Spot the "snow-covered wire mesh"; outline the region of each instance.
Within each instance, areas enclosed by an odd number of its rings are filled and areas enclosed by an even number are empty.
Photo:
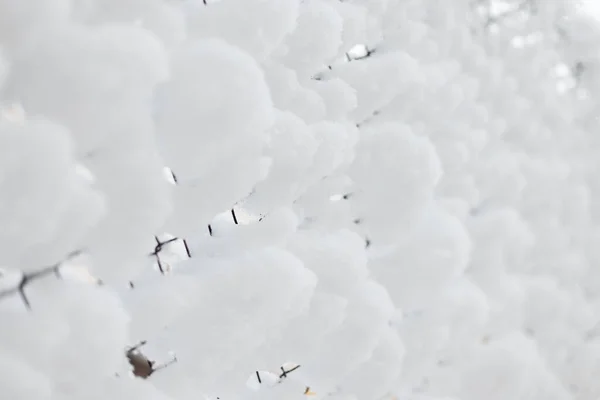
[[[579,2],[529,0],[339,0],[0,0],[0,399],[215,399],[482,400],[596,400],[600,395],[600,300],[599,247],[598,123],[600,24]]]

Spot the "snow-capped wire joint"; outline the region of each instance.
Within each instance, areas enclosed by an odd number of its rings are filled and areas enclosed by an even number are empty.
[[[25,289],[27,285],[39,279],[54,273],[57,278],[61,278],[60,267],[66,262],[74,258],[83,253],[83,250],[77,250],[68,254],[62,261],[50,266],[45,267],[33,272],[27,273],[23,273],[19,282],[15,287],[1,291],[0,292],[0,299],[10,296],[17,293],[28,310],[31,310],[31,304],[25,292]]]
[[[163,242],[161,242],[159,238],[155,235],[154,238],[155,238],[156,244],[153,252],[151,252],[148,256],[155,257],[160,273],[164,275],[165,273],[165,269],[163,265],[163,262],[161,261],[159,253],[163,250],[163,246],[170,243],[174,242],[180,238],[174,237]],[[186,244],[186,248],[187,250],[187,246]],[[188,254],[189,256],[189,251]]]
[[[175,237],[174,237],[163,242],[161,242],[159,238],[156,235],[154,236],[156,243],[154,250],[150,255],[151,256],[155,256],[159,254],[162,250],[164,245],[171,243],[177,240],[179,238]]]
[[[256,380],[250,385],[254,386],[257,384],[259,385],[254,388],[258,389],[258,386],[265,384],[268,386],[272,385],[276,385],[282,383],[284,379],[288,377],[289,374],[297,370],[301,366],[294,363],[286,363],[279,367],[282,372],[277,373],[266,371],[262,371],[256,370],[254,374],[255,374]],[[251,377],[250,382],[254,381]]]
[[[301,365],[297,365],[292,368],[288,370],[285,369],[284,366],[281,366],[280,368],[282,372],[279,377],[280,379],[285,378],[286,378],[288,374],[296,370],[301,367]]]
[[[369,49],[369,47],[365,45],[357,45],[349,51],[345,53],[345,58],[347,62],[349,62],[357,60],[361,60],[369,57],[376,52],[376,49]]]
[[[177,237],[174,237],[164,241],[160,241],[160,240],[156,235],[154,236],[156,244],[153,252],[149,253],[149,257],[155,257],[159,270],[161,274],[165,274],[165,270],[164,265],[169,265],[161,260],[160,254],[163,249],[164,251],[164,246],[168,244],[172,243],[180,239],[185,249],[185,252],[188,258],[192,257],[190,249],[188,243],[186,239],[181,239]]]
[[[128,361],[132,368],[133,375],[142,379],[146,379],[152,375],[157,371],[165,368],[178,361],[176,355],[169,361],[157,366],[155,360],[150,360],[138,350],[147,343],[145,340],[126,350],[125,354]]]

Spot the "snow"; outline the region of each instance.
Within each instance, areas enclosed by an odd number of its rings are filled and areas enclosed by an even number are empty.
[[[283,44],[282,54],[283,62],[288,66],[292,66],[301,77],[307,76],[334,57],[342,43],[343,20],[334,7],[322,1],[307,0],[300,8],[296,23],[296,27],[287,37]]]
[[[596,2],[589,0],[584,0],[579,2],[578,3],[578,8],[579,6],[581,12],[584,13],[588,14],[597,19],[599,19],[600,17],[600,8]]]
[[[175,173],[180,183],[174,191],[175,211],[169,221],[168,229],[189,234],[199,221],[205,221],[216,213],[222,211],[222,204],[233,204],[252,190],[253,185],[264,177],[269,160],[261,155],[268,141],[268,129],[273,123],[274,118],[271,98],[261,70],[256,62],[250,55],[220,39],[192,40],[172,53],[172,79],[157,89],[159,108],[156,114],[157,131],[166,163]]]
[[[428,138],[416,135],[409,126],[399,123],[386,123],[379,126],[374,126],[361,131],[361,142],[354,161],[349,171],[349,175],[362,190],[350,199],[357,215],[370,222],[366,222],[366,228],[371,236],[392,241],[401,231],[406,229],[420,218],[424,208],[430,200],[432,191],[441,174],[441,166],[435,150]],[[383,184],[384,180],[394,184]]]
[[[299,11],[299,2],[295,1],[282,2],[278,0],[229,0],[215,3],[208,7],[196,7],[193,12],[186,13],[187,25],[190,37],[219,37],[231,44],[253,55],[260,62],[271,54],[281,43],[287,35],[295,30]],[[222,20],[227,20],[228,24],[223,24]]]
[[[596,400],[600,395],[598,372],[600,311],[598,197],[598,27],[591,2],[577,6],[565,0],[540,4],[538,13],[524,20],[522,12],[502,23],[484,20],[489,16],[503,19],[518,3],[495,1],[477,10],[462,0],[441,9],[435,0],[101,0],[0,1],[0,397],[10,399],[221,399],[478,400]],[[143,340],[139,353],[156,369],[146,378],[133,375],[125,352]]]

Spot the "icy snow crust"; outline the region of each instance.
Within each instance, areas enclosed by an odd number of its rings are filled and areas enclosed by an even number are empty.
[[[0,0],[0,398],[13,400],[124,399],[166,400],[231,399],[466,400],[596,400],[600,395],[600,296],[597,152],[594,123],[581,120],[575,100],[557,94],[549,78],[538,72],[550,53],[491,56],[470,32],[467,0],[453,0],[442,10],[434,0],[305,0],[84,0]],[[125,350],[144,339],[148,344],[139,350],[157,367],[173,357],[173,363],[144,379],[130,376]]]

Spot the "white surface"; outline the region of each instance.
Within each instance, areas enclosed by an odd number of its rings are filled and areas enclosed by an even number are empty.
[[[507,45],[520,28],[483,38],[472,31],[468,1],[454,1],[441,9],[435,0],[303,1],[259,0],[184,1],[136,0],[37,1],[0,0],[0,291],[15,286],[21,276],[61,262],[65,254],[81,248],[83,255],[62,265],[63,280],[51,274],[24,287],[33,309],[28,313],[18,296],[0,297],[0,398],[45,400],[112,399],[249,399],[448,400],[596,400],[600,397],[598,327],[600,312],[599,246],[598,79],[594,57],[600,45],[590,20],[571,20],[568,32],[581,34],[565,49],[540,40],[519,51]],[[129,378],[124,348],[145,339],[144,355],[160,364],[176,354],[178,361],[145,380]],[[556,90],[556,65],[564,65],[561,78],[578,59],[585,59],[585,101]],[[158,253],[169,273],[156,272],[154,234],[162,241],[176,237]],[[561,4],[544,2],[539,15],[553,16]],[[292,368],[296,362],[302,366],[281,380],[278,367]],[[377,46],[367,58],[361,43]],[[356,59],[338,63],[347,51]],[[255,370],[261,371],[265,384],[256,382]],[[546,35],[555,27],[536,25]],[[184,237],[193,257],[186,257]],[[167,167],[179,178],[176,185]]]

